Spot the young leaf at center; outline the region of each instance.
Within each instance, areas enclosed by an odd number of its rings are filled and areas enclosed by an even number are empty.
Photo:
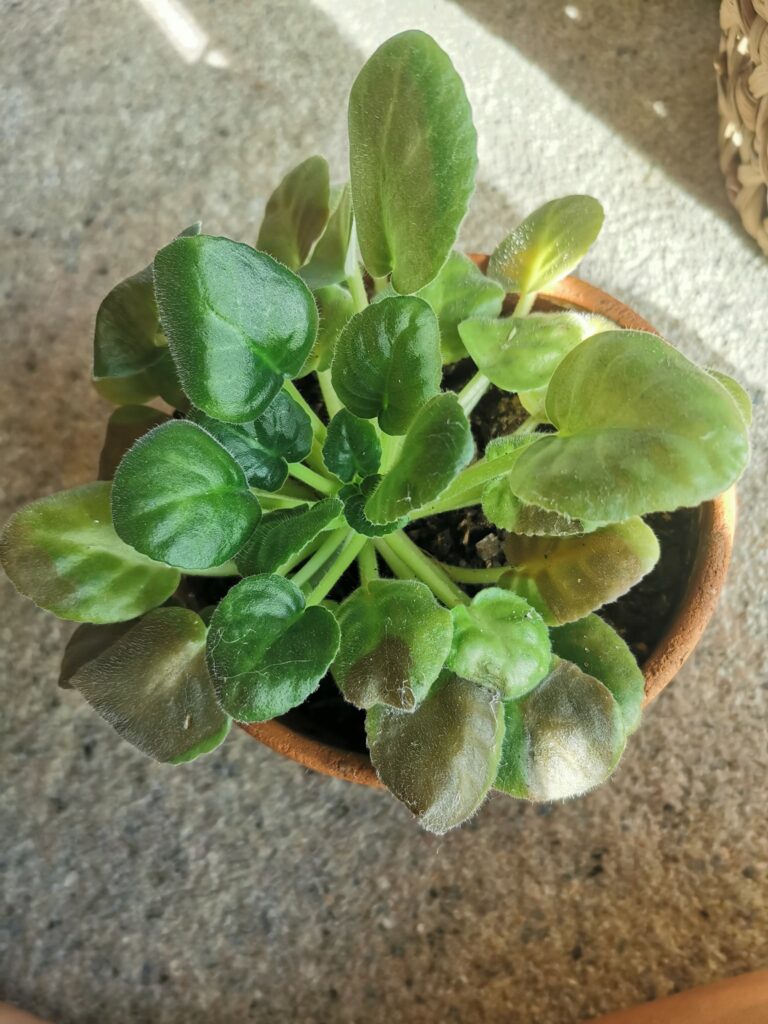
[[[323,458],[327,468],[345,483],[349,483],[357,476],[366,477],[374,474],[378,471],[381,459],[381,446],[375,426],[370,422],[355,416],[346,409],[342,409],[330,421],[323,449]]]
[[[240,549],[259,521],[261,514],[260,506],[250,490],[243,470],[225,448],[201,427],[189,421],[174,420],[153,430],[138,441],[122,460],[115,476],[112,498],[112,516],[118,535],[128,544],[152,558],[183,569],[205,569],[223,564]]]
[[[353,593],[341,606],[338,616],[341,633],[341,645],[332,669],[335,679],[346,699],[358,707],[367,709],[378,703],[410,712],[421,702],[440,673],[450,649],[452,628],[450,611],[438,603],[427,586],[417,581],[391,580],[373,580]]]
[[[297,271],[307,259],[314,243],[324,230],[330,214],[330,193],[328,162],[322,156],[311,156],[289,172],[283,179],[267,201],[264,217],[258,236],[257,249],[267,253],[292,270]]]
[[[335,497],[328,497],[311,505],[303,504],[290,508],[267,512],[246,543],[237,554],[235,560],[238,568],[243,576],[275,572],[292,556],[303,549],[341,515],[343,507],[341,501]]]
[[[306,607],[303,593],[290,581],[277,575],[258,575],[245,578],[228,592],[216,609],[210,623],[207,648],[207,661],[220,704],[235,720],[246,722],[265,721],[282,714],[301,703],[314,691],[336,655],[339,644],[339,628],[333,613],[319,606]]]

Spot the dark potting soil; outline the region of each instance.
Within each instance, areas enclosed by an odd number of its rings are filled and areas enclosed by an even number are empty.
[[[682,509],[675,512],[649,515],[644,519],[655,532],[660,544],[660,558],[654,569],[628,593],[599,612],[627,642],[641,666],[659,641],[682,599],[695,555],[699,517],[698,509]],[[501,549],[504,531],[496,530],[487,520],[478,506],[417,521],[406,529],[407,534],[428,553],[450,564],[477,568],[503,564]],[[282,717],[283,721],[302,734],[342,749],[365,753],[364,713],[344,701],[329,672],[318,688],[303,705]],[[516,396],[491,388],[472,415],[473,432],[481,452],[492,438],[509,434],[527,417]],[[446,368],[444,385],[453,390],[460,390],[472,372],[471,362],[465,361]],[[356,574],[351,568],[330,595],[340,601],[358,585]],[[313,376],[301,382],[304,395],[319,413],[322,409],[322,401]],[[382,566],[382,575],[388,575],[386,567]],[[478,588],[467,587],[469,594]]]

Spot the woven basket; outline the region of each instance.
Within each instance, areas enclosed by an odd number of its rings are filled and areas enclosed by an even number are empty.
[[[768,0],[723,0],[720,12],[721,36],[720,51],[716,66],[718,74],[718,100],[720,115],[720,161],[730,199],[738,210],[745,228],[757,241],[764,252],[768,255],[768,206],[766,195],[768,188]]]

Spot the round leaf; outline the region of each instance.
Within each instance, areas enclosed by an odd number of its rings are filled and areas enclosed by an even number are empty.
[[[382,480],[366,503],[365,514],[372,523],[388,523],[407,515],[439,496],[473,457],[474,447],[469,423],[455,395],[445,392],[433,398],[419,411],[410,428],[395,463]]]
[[[569,662],[561,660],[543,681],[526,698],[505,704],[506,727],[502,755],[495,787],[515,796],[535,801],[552,801],[580,795],[602,783],[613,771],[624,749],[626,738],[619,705],[604,685]]]
[[[255,422],[244,424],[230,424],[215,420],[199,410],[192,410],[190,418],[206,430],[229,452],[242,468],[250,485],[269,491],[275,491],[283,485],[288,474],[288,463],[301,461],[310,451],[313,437],[311,424],[308,414],[287,392],[281,390],[273,401]]]
[[[178,239],[156,254],[154,265],[155,286],[161,322],[184,389],[193,404],[215,419],[231,422],[252,421],[274,400],[286,378],[297,376],[310,352],[317,333],[317,311],[311,294],[301,279],[268,255],[225,238],[202,235]]]
[[[489,586],[474,597],[470,606],[460,605],[452,609],[453,627],[453,642],[446,666],[458,675],[498,693],[503,700],[519,698],[533,688],[547,673],[552,658],[548,630],[542,618],[523,598],[499,588]]]
[[[128,404],[120,407],[113,411],[108,421],[106,434],[99,460],[98,478],[102,480],[111,480],[119,463],[126,452],[137,440],[152,428],[168,421],[169,417],[160,411],[149,406]]]
[[[7,523],[0,539],[0,563],[16,588],[36,604],[64,619],[83,622],[110,623],[131,619],[162,603],[175,591],[180,579],[179,572],[151,560],[123,542],[114,530],[110,513],[110,483],[97,482],[46,497],[22,508]]]
[[[501,311],[505,289],[484,275],[471,259],[460,253],[454,251],[433,281],[420,291],[418,295],[430,304],[437,316],[440,330],[442,357],[445,364],[465,357],[467,353],[461,338],[460,323],[470,317],[496,317]]]
[[[527,502],[577,518],[617,523],[631,516],[695,506],[722,493],[739,477],[748,459],[749,446],[745,423],[733,399],[721,384],[656,335],[632,331],[610,331],[587,339],[562,360],[551,380],[546,398],[547,412],[559,434],[544,437],[523,453],[512,471],[512,485],[518,496]]]
[[[611,321],[596,315],[571,312],[557,313],[534,313],[524,317],[508,317],[500,319],[476,318],[466,320],[459,325],[459,334],[467,350],[480,371],[499,388],[513,392],[533,390],[546,386],[562,358],[586,338],[601,331],[611,330],[614,326]]]
[[[204,569],[223,564],[240,549],[257,524],[261,514],[259,504],[250,491],[243,471],[229,453],[202,428],[188,421],[174,420],[155,429],[141,438],[125,456],[116,473],[112,498],[112,515],[116,531],[127,544],[159,561],[187,569]]]
[[[69,682],[120,735],[144,753],[162,762],[179,763],[188,761],[217,747],[228,733],[231,723],[219,706],[205,664],[206,627],[200,617],[189,609],[170,607],[153,610],[110,642],[104,637],[102,650],[85,660],[69,678]],[[94,631],[107,627],[89,627]]]
[[[367,307],[348,322],[338,338],[332,365],[333,387],[341,400],[353,414],[363,419],[378,418],[381,429],[390,434],[404,434],[418,411],[428,399],[439,392],[442,373],[439,327],[435,314],[426,302],[413,296],[391,296]]]
[[[221,705],[234,719],[245,722],[264,721],[284,713],[300,704],[315,690],[337,653],[339,642],[339,628],[332,613],[325,608],[317,606],[306,608],[303,593],[290,580],[274,575],[249,576],[231,589],[214,612],[209,629],[207,652],[208,664]]]
[[[328,469],[344,482],[350,482],[357,476],[366,477],[374,474],[378,471],[381,458],[381,446],[376,428],[372,423],[355,416],[346,409],[342,409],[330,421],[323,449],[323,459]]]
[[[442,669],[450,649],[452,628],[450,611],[439,604],[428,587],[417,581],[374,580],[354,592],[341,606],[338,616],[341,633],[341,643],[333,668],[334,677],[346,699],[356,706],[367,709],[379,703],[410,712],[423,700]]]
[[[492,254],[487,273],[510,290],[524,295],[540,291],[573,271],[598,236],[604,219],[604,212],[599,202],[589,196],[573,195],[550,201],[535,211],[504,239]]]
[[[623,523],[610,525],[584,535],[556,537],[528,537],[508,534],[503,543],[505,557],[515,572],[504,577],[503,583],[520,593],[539,610],[548,624],[559,624],[576,620],[627,592],[654,567],[659,557],[659,544],[652,529],[636,516]]]
[[[644,692],[644,677],[630,649],[612,627],[597,615],[589,615],[583,619],[552,629],[551,638],[554,652],[560,657],[577,665],[583,672],[600,680],[612,694],[621,709],[625,730],[629,736],[640,724]]]
[[[311,156],[286,175],[267,201],[264,217],[258,236],[257,248],[269,254],[281,263],[295,271],[305,263],[314,244],[324,230],[330,214],[330,193],[328,162],[322,156]]]
[[[411,713],[379,705],[368,711],[366,718],[367,739],[372,762],[381,781],[416,815],[423,828],[440,835],[471,817],[482,803],[496,776],[504,730],[503,705],[489,690],[445,672],[423,702]]]
[[[342,502],[333,496],[321,500],[312,505],[302,504],[293,508],[276,510],[265,514],[251,536],[236,557],[236,564],[242,575],[247,576],[276,571],[294,554],[299,552],[339,517],[342,511]]]
[[[450,252],[473,190],[476,167],[476,134],[463,84],[446,53],[428,35],[419,31],[406,31],[387,40],[363,66],[350,92],[349,119],[351,186],[359,242],[365,265],[374,278],[392,274],[393,287],[400,293],[413,293],[435,278]]]
[[[319,325],[317,337],[312,349],[299,374],[302,377],[313,371],[323,371],[330,368],[338,337],[355,312],[355,304],[350,293],[346,288],[336,285],[316,289],[314,295],[319,315]]]

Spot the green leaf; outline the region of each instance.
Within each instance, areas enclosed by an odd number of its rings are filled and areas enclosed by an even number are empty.
[[[353,221],[351,191],[349,183],[331,190],[330,216],[323,232],[316,244],[308,261],[300,270],[300,275],[312,290],[322,288],[342,282],[354,269],[354,252],[352,231]]]
[[[319,315],[319,328],[315,343],[298,376],[302,377],[313,371],[324,371],[330,368],[338,339],[343,329],[355,313],[355,304],[350,293],[346,288],[336,285],[316,289],[314,295]]]
[[[97,482],[49,496],[27,505],[10,518],[0,538],[0,562],[15,587],[39,606],[64,619],[83,622],[108,623],[131,619],[162,603],[175,591],[180,579],[179,572],[151,560],[123,542],[115,533],[110,514],[110,483]]]
[[[357,476],[366,477],[378,472],[381,459],[381,446],[376,428],[371,422],[356,417],[346,409],[342,409],[332,419],[329,424],[326,440],[323,447],[323,459],[328,469],[344,482],[350,482]]]
[[[614,323],[600,316],[586,313],[564,312],[560,313],[534,313],[524,317],[508,317],[500,319],[476,318],[466,320],[459,325],[459,333],[467,350],[480,371],[499,388],[513,392],[535,390],[546,386],[563,357],[586,338],[599,332],[614,329]]]
[[[417,294],[431,305],[438,318],[443,362],[448,363],[464,358],[467,352],[462,341],[460,325],[462,321],[474,316],[493,317],[500,315],[505,293],[503,288],[483,274],[472,260],[460,253],[454,251],[433,281]]]
[[[554,652],[560,657],[577,665],[584,673],[597,679],[607,687],[620,707],[627,735],[632,734],[640,724],[644,694],[644,677],[630,649],[612,627],[597,615],[590,615],[583,619],[552,629],[551,638]]]
[[[307,413],[287,392],[281,390],[255,423],[231,424],[217,421],[198,410],[192,410],[190,418],[215,438],[233,457],[242,468],[250,485],[268,491],[276,491],[282,486],[288,476],[288,464],[299,462],[310,452],[313,437],[311,422]]]
[[[483,512],[490,522],[502,529],[528,536],[569,536],[591,532],[604,524],[569,518],[559,513],[523,503],[514,493],[510,473],[488,483],[482,495]]]
[[[604,212],[599,202],[589,196],[573,195],[550,201],[535,211],[504,239],[492,254],[488,268],[488,275],[497,280],[510,291],[525,294],[541,291],[573,271],[598,236],[604,219]]]
[[[450,253],[473,191],[476,166],[476,133],[464,87],[448,56],[428,35],[419,31],[406,31],[387,40],[364,65],[352,87],[349,104],[351,186],[359,242],[365,265],[374,278],[392,274],[393,287],[400,293],[414,293],[435,278]]]
[[[547,387],[543,387],[526,391],[521,391],[517,393],[518,400],[525,410],[530,416],[535,417],[543,422],[549,422],[546,412],[546,399]]]
[[[469,423],[455,395],[451,393],[443,393],[434,397],[419,411],[408,432],[395,462],[366,503],[365,514],[374,523],[388,523],[407,515],[438,497],[473,457],[474,447]]]
[[[338,338],[332,365],[333,387],[344,405],[355,415],[363,419],[377,418],[381,427],[388,434],[404,434],[424,403],[439,392],[442,373],[439,327],[435,314],[426,302],[413,296],[392,296],[368,306],[349,321]]]
[[[244,579],[229,591],[214,612],[209,629],[207,652],[208,664],[221,705],[235,720],[245,722],[264,721],[282,714],[303,702],[316,688],[336,655],[339,644],[339,628],[333,613],[319,605],[306,608],[303,594],[290,580],[274,575],[257,575]]]
[[[317,333],[317,311],[311,294],[299,277],[268,255],[225,238],[202,235],[178,239],[156,254],[154,265],[155,285],[161,320],[184,390],[194,405],[216,419],[231,422],[252,421],[274,400],[285,380],[298,374],[311,350]]]
[[[231,722],[218,705],[205,662],[206,627],[201,618],[189,609],[170,607],[155,610],[133,623],[119,636],[114,636],[114,627],[91,627],[93,656],[83,661],[68,681],[120,735],[144,753],[164,763],[183,763],[212,750],[221,743],[229,731]],[[107,630],[98,651],[94,634],[95,630]]]
[[[341,630],[341,645],[332,669],[336,682],[347,700],[358,707],[367,709],[379,703],[410,712],[423,700],[442,669],[451,646],[451,613],[437,601],[428,587],[419,581],[385,580],[372,581],[356,590],[342,605],[337,616]]]
[[[258,236],[257,249],[267,253],[292,270],[297,271],[306,261],[314,244],[322,234],[330,215],[330,191],[328,162],[322,156],[312,156],[305,160],[286,175],[267,201],[264,217]]]
[[[747,427],[751,426],[752,418],[752,405],[750,397],[744,388],[734,379],[726,374],[710,368],[707,372],[719,382],[728,392],[740,411]]]
[[[514,572],[504,577],[503,583],[523,596],[540,611],[547,623],[552,625],[575,621],[624,594],[649,572],[658,560],[660,547],[653,531],[639,516],[622,523],[610,525],[585,535],[554,537],[528,537],[508,534],[503,543],[504,554]]]
[[[235,460],[215,439],[199,426],[188,421],[174,420],[153,430],[138,441],[123,459],[116,473],[112,498],[112,515],[116,531],[127,544],[156,560],[190,570],[210,568],[226,562],[241,548],[259,521],[261,513],[258,502],[250,491],[243,471]]]
[[[513,796],[536,801],[552,801],[581,795],[605,781],[620,759],[626,740],[620,709],[607,687],[569,662],[561,660],[537,688],[521,700],[505,704],[506,727],[502,755],[495,787]]]
[[[238,568],[243,576],[275,572],[294,554],[300,551],[341,515],[343,506],[338,498],[330,497],[321,500],[312,505],[302,504],[291,508],[272,511],[265,514],[249,539],[238,553],[235,560]]]
[[[453,627],[453,642],[446,666],[459,676],[498,693],[503,700],[518,698],[533,688],[547,673],[552,658],[548,630],[542,618],[525,600],[514,594],[496,587],[488,587],[476,595],[469,606],[460,605],[452,609]]]
[[[77,626],[66,645],[61,662],[58,684],[61,688],[70,689],[72,678],[81,667],[94,659],[105,651],[137,623],[140,619],[134,618],[125,621],[100,625],[84,623]]]
[[[547,412],[559,434],[546,436],[522,453],[512,471],[512,488],[522,500],[576,518],[617,523],[636,515],[695,506],[724,492],[739,476],[747,463],[749,447],[746,427],[736,404],[722,385],[657,336],[635,331],[610,331],[587,339],[564,358],[553,375],[547,394]]]
[[[408,521],[407,515],[390,523],[382,524],[373,523],[366,515],[365,508],[368,500],[382,479],[379,474],[367,477],[359,483],[346,484],[338,491],[338,496],[344,504],[344,515],[347,522],[355,532],[368,537],[377,537],[386,535],[404,527]]]
[[[424,701],[412,712],[400,711],[378,704],[366,714],[367,739],[372,762],[380,779],[418,818],[423,828],[440,835],[471,817],[483,801],[493,783],[499,762],[504,726],[503,704],[488,690],[446,672],[440,678]]]
[[[129,448],[142,436],[152,428],[168,421],[169,417],[157,409],[142,405],[124,405],[114,410],[109,418],[104,443],[99,457],[98,479],[103,480],[111,480],[120,461]]]

